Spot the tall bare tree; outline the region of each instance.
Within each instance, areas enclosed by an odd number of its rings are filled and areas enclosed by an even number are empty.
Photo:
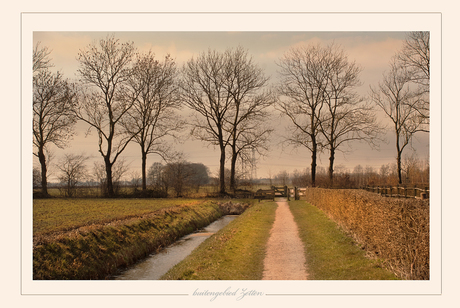
[[[68,140],[73,136],[74,132],[73,128],[76,120],[71,112],[76,102],[76,91],[74,86],[67,80],[63,76],[60,72],[52,73],[47,67],[50,65],[48,61],[45,66],[39,65],[33,76],[33,142],[37,151],[33,153],[38,157],[41,167],[41,188],[43,197],[48,195],[47,186],[47,167],[46,148],[48,144],[53,144],[59,148],[64,148]],[[34,58],[34,62],[41,62]]]
[[[264,89],[269,79],[264,74],[262,69],[255,64],[242,47],[237,47],[239,48],[226,50],[225,57],[227,63],[225,85],[227,90],[231,95],[232,101],[230,112],[227,117],[227,122],[231,136],[229,143],[231,151],[230,188],[233,192],[236,188],[236,183],[235,179],[237,158],[241,157],[244,158],[244,151],[255,149],[260,155],[267,148],[268,138],[273,129],[266,125],[269,115],[267,108],[274,104],[275,100],[272,94],[268,91]]]
[[[107,183],[107,195],[112,198],[114,194],[112,175],[112,168],[117,159],[135,135],[123,128],[123,120],[134,104],[138,94],[127,90],[127,84],[133,74],[132,62],[135,51],[134,43],[121,43],[112,36],[108,37],[97,42],[92,43],[78,53],[77,59],[79,63],[78,71],[81,82],[86,88],[82,93],[78,106],[75,110],[76,116],[90,126],[88,132],[92,129],[96,130],[98,137],[98,149],[103,158],[105,166]]]
[[[415,107],[420,116],[424,119],[426,125],[429,125],[429,99],[430,77],[430,33],[425,31],[417,31],[415,32],[410,32],[407,36],[402,48],[396,55],[399,62],[407,71],[411,81],[418,85],[417,91],[418,97],[418,103]],[[424,131],[429,133],[429,128],[425,127]]]
[[[166,136],[174,136],[174,133],[183,127],[183,121],[175,114],[174,110],[180,107],[177,93],[178,91],[176,79],[177,75],[177,69],[174,61],[168,54],[162,62],[155,59],[155,55],[151,51],[137,57],[133,70],[133,74],[130,82],[133,92],[133,96],[137,96],[134,105],[128,112],[128,116],[124,122],[125,128],[134,135],[133,141],[139,144],[141,149],[142,167],[142,189],[145,191],[147,187],[147,174],[146,167],[147,155],[155,153],[166,159],[172,155],[171,147],[164,140]],[[139,93],[138,97],[135,93]]]
[[[229,111],[232,106],[232,96],[226,87],[227,78],[229,78],[227,69],[228,65],[224,54],[216,51],[209,50],[190,60],[184,65],[182,77],[180,84],[181,99],[188,107],[196,112],[193,123],[191,134],[201,140],[218,147],[220,151],[219,184],[219,194],[226,194],[225,183],[225,170],[226,150],[231,134],[226,131],[225,127]]]
[[[343,146],[352,141],[365,141],[374,146],[381,129],[377,123],[375,113],[370,103],[366,103],[356,92],[356,88],[361,85],[359,78],[362,68],[354,62],[350,62],[346,54],[340,46],[331,45],[325,48],[329,49],[330,57],[330,64],[327,73],[327,82],[324,92],[324,102],[325,106],[324,110],[323,117],[319,123],[327,146],[329,150],[329,167],[328,172],[330,185],[333,186],[333,179],[335,155],[337,151],[343,151]]]
[[[302,46],[291,48],[281,58],[278,64],[280,79],[278,90],[280,98],[277,104],[277,109],[291,120],[290,133],[286,140],[295,147],[302,146],[306,147],[311,153],[311,180],[312,186],[316,186],[316,178],[317,156],[322,149],[321,136],[321,122],[324,104],[325,92],[329,81],[328,74],[332,64],[330,50],[319,45]]]
[[[402,185],[402,168],[401,163],[403,151],[410,142],[416,132],[423,131],[424,127],[424,119],[419,116],[418,107],[419,100],[417,92],[411,89],[411,74],[394,58],[390,64],[390,70],[384,74],[382,83],[381,81],[376,89],[371,86],[370,91],[370,98],[386,115],[392,121],[396,141],[398,183]]]

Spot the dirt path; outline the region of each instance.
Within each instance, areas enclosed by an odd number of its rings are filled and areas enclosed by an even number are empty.
[[[267,244],[266,256],[264,262],[264,267],[263,280],[306,280],[308,276],[305,264],[304,246],[298,234],[298,229],[288,205],[285,201],[277,202],[278,206],[274,223],[270,233],[271,234]]]

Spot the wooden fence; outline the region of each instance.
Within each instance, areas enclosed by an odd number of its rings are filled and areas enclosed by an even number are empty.
[[[429,190],[427,187],[423,188],[419,188],[415,186],[413,187],[399,186],[395,187],[389,186],[380,186],[374,187],[368,186],[363,189],[372,192],[377,193],[383,196],[389,197],[404,198],[410,198],[429,199]]]
[[[294,200],[299,200],[302,198],[306,198],[306,192],[307,188],[301,188],[295,187],[293,188],[289,188],[289,198],[294,198]]]

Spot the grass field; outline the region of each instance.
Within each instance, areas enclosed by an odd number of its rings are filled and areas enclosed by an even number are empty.
[[[53,204],[50,200],[40,205],[51,207],[45,216],[41,210],[42,219],[35,222],[39,225],[46,223],[42,229],[53,230],[61,230],[62,226],[50,227],[50,220],[55,223],[64,222],[72,231],[55,233],[47,235],[38,233],[34,234],[33,262],[33,279],[76,279],[80,280],[95,279],[105,279],[116,272],[119,268],[131,265],[138,260],[159,249],[171,244],[181,237],[205,226],[224,215],[217,201],[202,200],[198,201],[188,200],[111,200],[107,203],[102,200],[90,200],[86,199],[73,204],[66,200],[52,200],[59,204]],[[80,224],[91,219],[98,224],[77,228],[76,220]],[[106,224],[101,223],[105,220],[126,218],[134,216],[134,218]],[[51,209],[59,214],[54,218]],[[104,210],[111,214],[100,213]]]
[[[165,280],[261,280],[263,272],[263,265],[265,254],[265,248],[275,216],[275,211],[277,206],[275,202],[264,201],[260,203],[256,203],[223,229],[208,239],[179,264],[174,267],[161,278]]]
[[[34,199],[33,204],[33,230],[34,236],[57,231],[65,231],[92,224],[98,224],[110,222],[114,220],[118,220],[145,215],[159,210],[173,207],[178,205],[191,204],[197,204],[205,200],[183,199],[114,199],[92,198],[72,199],[52,198],[50,199]]]
[[[391,280],[398,279],[394,274],[382,267],[382,262],[378,260],[371,260],[365,256],[365,251],[360,248],[357,243],[342,230],[335,222],[331,220],[320,210],[316,207],[304,201],[290,201],[289,205],[299,229],[300,236],[305,246],[305,253],[307,261],[307,270],[309,273],[309,279],[318,280]]]

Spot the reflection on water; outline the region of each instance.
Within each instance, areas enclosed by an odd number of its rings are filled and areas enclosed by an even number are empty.
[[[205,228],[195,233],[187,235],[168,247],[159,252],[148,257],[143,261],[136,264],[131,268],[114,278],[120,280],[157,280],[175,265],[181,261],[205,240],[213,234],[221,229],[236,217],[236,215],[227,215],[209,225]]]

